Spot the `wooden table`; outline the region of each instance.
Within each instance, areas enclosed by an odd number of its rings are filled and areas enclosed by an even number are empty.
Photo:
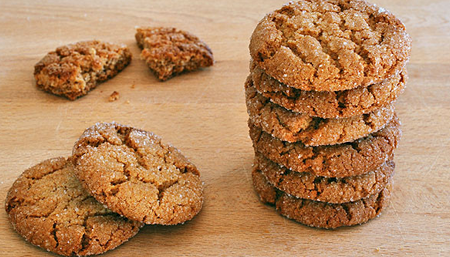
[[[395,189],[390,207],[378,218],[364,225],[332,231],[309,228],[279,216],[271,207],[260,203],[253,189],[250,174],[253,158],[253,150],[248,134],[243,84],[248,73],[248,45],[250,36],[258,21],[267,13],[282,6],[284,0],[250,1],[246,0],[210,1],[118,1],[4,1],[0,2],[0,153],[0,199],[5,199],[7,191],[23,170],[45,159],[58,156],[69,156],[74,142],[86,128],[100,121],[116,121],[154,132],[183,151],[200,169],[205,186],[205,203],[202,211],[195,219],[179,226],[145,226],[134,239],[104,256],[258,256],[329,255],[444,256],[450,254],[450,25],[449,17],[450,2],[446,0],[374,0],[377,4],[393,12],[404,22],[414,41],[411,59],[408,66],[410,78],[406,91],[397,102],[397,111],[403,123],[403,138],[396,154]],[[74,102],[36,90],[33,74],[34,65],[48,52],[61,45],[91,39],[127,43],[135,57],[131,65],[115,78],[101,85],[86,96]],[[175,26],[192,32],[208,43],[213,50],[216,62],[212,68],[179,76],[163,83],[157,81],[139,58],[139,50],[134,41],[135,26]],[[50,256],[47,252],[25,242],[12,228],[4,211],[0,211],[0,247],[2,256]],[[110,103],[107,98],[114,91],[120,92],[120,99]]]

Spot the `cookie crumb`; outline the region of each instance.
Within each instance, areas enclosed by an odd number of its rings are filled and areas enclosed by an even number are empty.
[[[115,91],[113,91],[113,92],[109,97],[109,102],[117,101],[120,97],[119,92]]]
[[[135,84],[134,82],[131,86],[132,89],[134,89],[136,85]]]

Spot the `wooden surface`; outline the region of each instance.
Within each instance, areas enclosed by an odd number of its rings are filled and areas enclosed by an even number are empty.
[[[406,91],[397,102],[397,111],[403,123],[403,138],[396,154],[395,189],[391,205],[380,217],[364,225],[330,231],[309,228],[279,216],[272,207],[261,204],[253,191],[250,174],[253,152],[246,123],[247,115],[244,100],[243,84],[248,73],[248,48],[249,38],[258,21],[267,13],[282,6],[285,0],[171,1],[12,1],[0,0],[0,199],[5,199],[7,191],[23,170],[48,158],[70,155],[73,144],[84,129],[100,121],[116,121],[154,132],[183,151],[200,169],[205,186],[205,203],[202,211],[195,219],[179,226],[145,226],[134,239],[104,256],[282,256],[305,255],[446,256],[450,253],[450,24],[450,2],[446,0],[415,0],[411,1],[379,0],[373,1],[397,15],[405,24],[414,41],[411,59],[408,66],[410,78]],[[127,43],[134,56],[133,63],[115,78],[103,84],[83,98],[73,102],[37,90],[34,84],[33,66],[48,52],[61,45],[94,38],[102,40]],[[139,51],[134,40],[135,26],[176,26],[192,32],[208,43],[214,52],[216,63],[212,68],[176,77],[164,83],[158,82],[138,57]],[[2,256],[50,256],[47,252],[25,242],[12,228],[4,211],[0,209],[0,247]],[[120,92],[120,100],[108,103],[108,96],[114,91]]]

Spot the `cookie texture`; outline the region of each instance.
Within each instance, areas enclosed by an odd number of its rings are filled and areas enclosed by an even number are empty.
[[[262,202],[275,205],[277,211],[282,215],[288,218],[308,226],[329,229],[334,229],[339,227],[356,225],[364,223],[380,215],[381,211],[387,207],[389,203],[393,180],[380,192],[363,199],[352,202],[337,204],[332,204],[323,202],[319,202],[306,199],[297,198],[277,189],[271,185],[256,167],[252,171],[252,176],[254,187]]]
[[[32,244],[61,255],[70,256],[79,256],[100,254],[117,247],[135,235],[143,224],[139,222],[129,220],[111,211],[95,200],[81,185],[75,174],[73,164],[65,158],[60,157],[44,161],[24,171],[22,175],[16,180],[8,192],[5,207],[11,223],[16,231]]]
[[[290,2],[281,8],[266,15],[259,23],[252,34],[249,47],[251,56],[258,66],[275,79],[287,85],[304,90],[327,91],[345,90],[380,82],[402,70],[410,56],[411,40],[400,20],[384,9],[361,0],[301,0],[296,2]]]
[[[73,150],[74,162],[76,169],[76,173],[82,184],[97,200],[112,210],[130,219],[150,224],[174,225],[191,219],[201,210],[203,201],[203,188],[198,169],[179,152],[176,148],[162,143],[159,137],[149,132],[112,122],[114,123],[98,123],[91,127],[86,129],[74,146]]]
[[[306,172],[294,172],[271,161],[257,153],[255,156],[255,164],[270,184],[279,190],[283,191],[288,194],[298,198],[307,199],[323,202],[334,203],[340,203],[351,202],[365,198],[377,193],[384,189],[393,176],[395,165],[393,161],[388,160],[377,169],[361,175],[341,178],[332,178],[322,177]]]
[[[326,146],[308,147],[301,143],[291,143],[280,140],[263,131],[249,121],[250,135],[255,151],[260,153],[269,159],[288,168],[288,169],[299,172],[309,172],[317,176],[330,177],[344,177],[360,175],[376,169],[393,156],[394,151],[397,146],[401,136],[400,121],[396,116],[381,130],[371,134],[368,136],[348,143]]]
[[[350,142],[366,136],[383,128],[392,118],[394,114],[394,105],[390,104],[375,110],[367,114],[358,115],[347,118],[334,118],[324,119],[290,111],[273,103],[267,98],[258,93],[252,83],[250,77],[246,81],[245,88],[247,109],[250,119],[255,126],[259,127],[264,131],[281,140],[289,142],[301,142],[307,146],[312,146],[329,145]]]
[[[191,33],[174,28],[156,27],[149,27],[145,28],[137,28],[137,32],[135,36],[138,46],[143,49],[140,57],[146,62],[148,66],[155,74],[159,80],[164,81],[172,77],[185,71],[192,71],[203,67],[207,67],[213,65],[214,61],[212,52],[208,45]]]
[[[95,88],[99,83],[111,78],[126,67],[131,61],[132,55],[127,46],[122,44],[115,44],[93,40],[80,42],[59,47],[56,50],[49,53],[35,65],[34,75],[37,87],[52,94],[64,96],[71,100],[74,100],[81,96],[85,95],[91,90]]]
[[[407,72],[406,68],[381,82],[370,85],[366,87],[358,87],[354,89],[339,91],[307,91],[293,88],[279,82],[268,75],[260,68],[255,65],[251,65],[251,73],[253,84],[259,93],[268,98],[273,102],[289,110],[315,117],[328,118],[341,118],[364,114],[368,113],[394,102],[404,91],[408,78]]]

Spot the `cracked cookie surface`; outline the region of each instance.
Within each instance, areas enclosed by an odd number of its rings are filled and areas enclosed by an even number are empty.
[[[360,175],[376,169],[380,166],[387,160],[392,157],[400,139],[401,135],[400,122],[395,115],[394,118],[382,129],[365,137],[352,142],[337,145],[309,147],[301,143],[289,143],[275,138],[249,122],[250,134],[255,151],[259,152],[269,159],[288,168],[288,169],[299,172],[309,172],[318,176],[329,177],[344,177]]]
[[[146,131],[115,123],[98,123],[84,131],[74,146],[73,153],[76,173],[81,182],[96,199],[112,210],[128,218],[149,224],[172,225],[182,223],[193,218],[202,209],[203,197],[203,187],[199,172],[195,166],[182,155],[180,151],[173,147],[162,143],[160,138],[152,133]]]
[[[411,45],[411,40],[400,20],[384,9],[360,0],[302,0],[297,2],[291,2],[265,16],[257,25],[251,37],[249,48],[252,59],[268,74],[286,85],[304,90],[327,91],[335,91],[355,88],[360,86],[364,87],[382,81],[403,69],[409,58]]]
[[[137,28],[137,32],[135,36],[138,46],[143,49],[141,53],[141,57],[155,74],[159,80],[164,81],[172,77],[185,71],[192,71],[203,67],[207,67],[213,65],[214,61],[212,52],[208,45],[202,41],[196,36],[188,32],[174,28],[158,27],[149,27],[147,28]]]
[[[61,95],[73,100],[85,95],[91,90],[95,88],[99,83],[111,78],[126,67],[131,62],[132,54],[126,45],[109,43],[94,40],[92,41],[84,41],[59,47],[56,50],[49,53],[40,61],[35,66],[34,74],[37,87],[47,92],[57,95]]]
[[[399,73],[393,75],[384,81],[364,87],[359,87],[354,89],[339,91],[308,91],[292,88],[281,83],[269,76],[252,62],[251,67],[251,73],[253,84],[259,93],[270,99],[273,102],[289,110],[309,115],[310,116],[324,118],[341,118],[364,114],[368,113],[394,102],[404,91],[408,78],[406,68]]]
[[[260,154],[256,152],[255,159],[255,164],[270,184],[279,190],[283,191],[288,194],[298,198],[314,200],[315,201],[333,203],[340,203],[351,202],[365,198],[377,193],[384,189],[393,176],[395,165],[393,161],[388,160],[377,169],[361,175],[341,178],[331,178],[316,176],[308,172],[294,172],[271,161]]]
[[[261,201],[268,204],[275,205],[277,212],[286,217],[308,226],[329,229],[334,229],[339,227],[356,225],[364,223],[378,216],[386,208],[389,203],[393,180],[380,192],[363,199],[352,202],[337,204],[332,204],[323,202],[319,202],[306,199],[297,198],[277,189],[271,185],[255,166],[252,171],[252,177],[255,190],[259,196]]]
[[[60,157],[44,161],[24,171],[22,175],[16,180],[7,195],[5,208],[16,231],[31,243],[54,253],[67,256],[77,256],[99,254],[115,248],[123,243],[136,234],[143,223],[129,220],[113,212],[94,199],[82,186],[75,174],[73,164],[64,158]]]
[[[281,140],[289,142],[301,142],[307,146],[331,145],[349,142],[366,136],[383,128],[392,118],[394,114],[394,105],[390,104],[375,110],[367,114],[358,115],[346,118],[334,118],[324,119],[290,111],[273,103],[269,99],[258,93],[253,85],[250,77],[248,77],[245,86],[246,101],[248,114],[250,119],[255,126],[259,127],[264,131]]]

